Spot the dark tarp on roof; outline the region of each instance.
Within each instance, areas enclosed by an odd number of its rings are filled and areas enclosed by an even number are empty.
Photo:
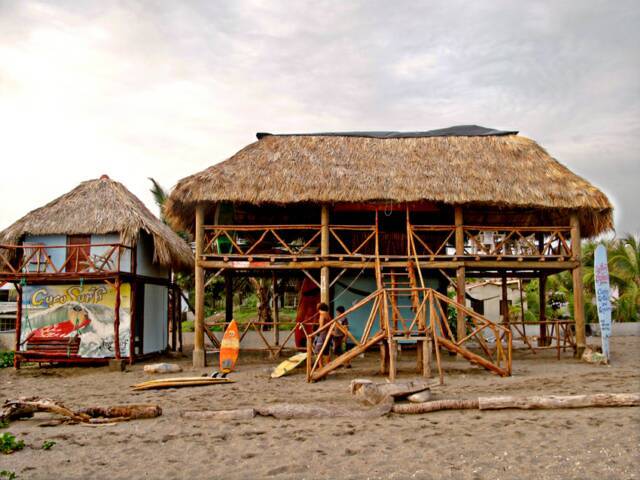
[[[277,134],[273,134],[259,131],[256,135],[259,141],[264,137],[272,135],[283,136],[332,136],[355,137],[363,137],[384,139],[401,138],[441,137],[446,136],[489,136],[516,135],[519,131],[505,131],[474,125],[460,125],[441,129],[419,132],[421,131],[407,132],[382,131],[360,132],[356,131],[352,132],[333,132],[311,133]]]

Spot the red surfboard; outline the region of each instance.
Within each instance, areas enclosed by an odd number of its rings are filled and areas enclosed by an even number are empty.
[[[240,347],[239,329],[235,320],[232,320],[226,330],[221,342],[220,355],[220,371],[223,373],[228,373],[233,371],[238,358]]]
[[[59,323],[39,328],[31,332],[27,337],[27,341],[39,338],[65,338],[74,331],[82,329],[90,323],[90,319],[86,316],[80,323],[70,320],[64,321]]]

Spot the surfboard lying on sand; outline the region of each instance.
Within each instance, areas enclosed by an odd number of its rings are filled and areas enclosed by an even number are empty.
[[[221,342],[220,353],[220,371],[223,373],[231,372],[235,366],[239,354],[240,346],[239,331],[238,326],[235,320],[232,320],[226,330]]]
[[[159,379],[143,382],[138,384],[132,385],[134,391],[154,389],[171,388],[176,388],[192,386],[200,386],[230,383],[234,382],[233,380],[226,378],[196,377],[177,377],[175,378]]]
[[[307,356],[306,352],[302,353],[299,353],[282,362],[275,368],[271,374],[271,378],[277,378],[281,377],[285,375],[294,369],[306,360]]]

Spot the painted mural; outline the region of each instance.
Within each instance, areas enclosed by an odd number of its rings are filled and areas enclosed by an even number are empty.
[[[21,330],[20,350],[37,352],[62,354],[69,357],[92,358],[115,357],[115,333],[114,329],[115,309],[115,287],[105,284],[91,284],[89,285],[68,285],[28,286],[24,287]],[[130,284],[122,284],[120,290],[120,318],[119,335],[120,353],[124,357],[129,355],[130,329]]]

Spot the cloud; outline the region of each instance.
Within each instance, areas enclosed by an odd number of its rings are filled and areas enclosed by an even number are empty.
[[[168,187],[180,178],[226,158],[253,140],[256,131],[300,131],[377,129],[427,129],[465,123],[520,130],[546,147],[556,158],[612,195],[618,210],[616,217],[619,231],[640,231],[640,218],[634,214],[639,176],[640,62],[637,51],[640,9],[635,2],[537,2],[533,5],[502,1],[488,3],[448,2],[219,2],[95,2],[0,2],[0,128],[3,133],[3,163],[20,167],[2,181],[3,196],[20,200],[5,202],[0,210],[0,228],[86,179],[105,173],[121,181],[153,208],[147,177],[152,175]]]

